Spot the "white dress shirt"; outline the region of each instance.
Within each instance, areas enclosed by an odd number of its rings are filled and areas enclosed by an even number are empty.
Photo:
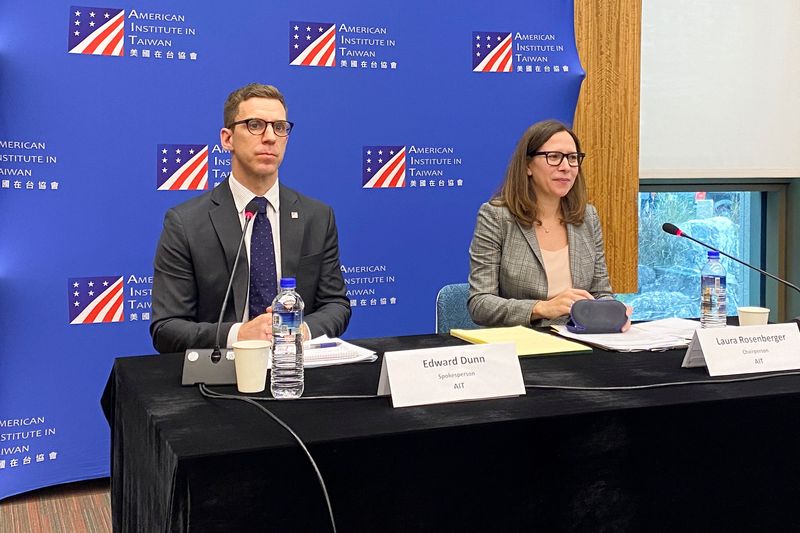
[[[275,253],[276,275],[276,287],[280,288],[281,270],[280,222],[279,211],[280,207],[279,194],[279,183],[277,178],[275,183],[264,195],[268,202],[266,212],[267,217],[271,225]],[[244,227],[245,220],[244,211],[247,205],[256,195],[235,179],[232,173],[229,177],[229,184],[239,217],[241,226]],[[229,331],[227,347],[230,347],[238,338],[238,333],[242,323],[235,323]],[[253,225],[252,220],[247,228],[245,238],[246,257],[250,260],[250,246]],[[244,308],[243,322],[249,321],[249,288],[248,295]]]

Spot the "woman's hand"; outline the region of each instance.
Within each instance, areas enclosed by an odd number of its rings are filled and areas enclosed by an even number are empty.
[[[631,328],[631,320],[630,318],[632,314],[633,310],[632,306],[626,305],[626,314],[628,318],[628,320],[625,325],[621,328],[621,332],[624,332]]]
[[[549,319],[553,319],[570,314],[571,305],[578,300],[587,299],[595,299],[590,293],[581,289],[570,288],[560,293],[551,299],[539,301],[534,307],[531,314],[531,321],[544,318]]]

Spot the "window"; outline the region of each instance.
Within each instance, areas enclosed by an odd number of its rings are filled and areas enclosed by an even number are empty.
[[[690,318],[699,316],[700,272],[707,260],[707,249],[688,239],[670,235],[662,230],[662,225],[668,221],[689,235],[735,257],[769,271],[766,267],[769,252],[764,236],[768,221],[765,215],[770,198],[770,191],[779,190],[773,187],[751,186],[752,190],[722,190],[717,186],[694,185],[695,190],[675,190],[679,187],[643,185],[639,197],[639,255],[638,270],[639,292],[632,294],[619,294],[617,298],[634,308],[633,320],[650,320],[674,316]],[[722,263],[727,273],[728,315],[735,315],[738,307],[748,305],[764,305],[767,298],[764,281],[759,273],[722,256]]]

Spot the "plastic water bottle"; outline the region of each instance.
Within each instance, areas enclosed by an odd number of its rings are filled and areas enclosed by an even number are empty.
[[[700,315],[702,328],[725,327],[727,322],[726,272],[719,259],[719,252],[713,251],[708,251],[708,261],[701,272],[701,310]]]
[[[270,388],[272,395],[277,399],[295,399],[300,397],[304,390],[304,366],[302,330],[304,302],[295,290],[296,284],[295,278],[282,278],[280,282],[280,290],[272,304],[273,321],[272,332],[273,337]]]

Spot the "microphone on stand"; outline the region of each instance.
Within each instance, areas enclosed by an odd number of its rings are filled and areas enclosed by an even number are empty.
[[[664,223],[662,226],[663,231],[672,235],[686,238],[704,247],[717,252],[726,257],[775,280],[791,288],[800,293],[800,287],[793,284],[759,268],[730,255],[710,245],[694,238],[685,233],[672,223]],[[800,329],[800,315],[794,319]]]
[[[185,353],[182,381],[182,385],[194,385],[198,383],[203,383],[211,385],[230,385],[236,383],[236,378],[233,351],[227,351],[223,359],[220,344],[221,326],[238,264],[247,229],[250,222],[255,216],[259,208],[256,202],[252,201],[246,205],[244,215],[245,221],[242,231],[242,236],[237,251],[221,307],[216,329],[214,349],[202,349],[188,348]]]

